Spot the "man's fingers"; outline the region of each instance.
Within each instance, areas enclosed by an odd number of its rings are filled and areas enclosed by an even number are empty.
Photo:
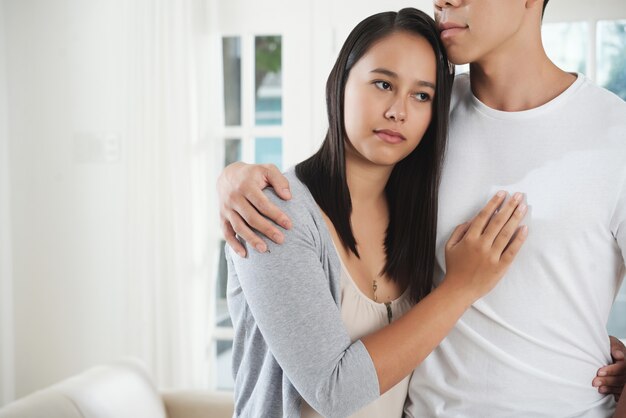
[[[596,387],[607,386],[619,388],[620,393],[624,385],[626,378],[626,376],[607,376],[605,377],[598,377],[594,378],[593,382],[593,386]]]
[[[626,362],[622,361],[618,361],[614,363],[603,367],[598,370],[597,375],[598,377],[615,376],[623,376],[624,380],[626,380]]]
[[[273,203],[269,199],[262,191],[255,189],[246,195],[246,198],[254,207],[259,212],[281,226],[286,229],[290,229],[291,223],[288,217]],[[275,238],[277,234],[282,242],[282,234],[278,229],[274,228],[269,232],[273,235],[268,235],[273,241],[279,243]],[[249,222],[252,227],[257,227]]]
[[[228,244],[240,257],[245,258],[247,254],[245,248],[239,241],[236,237],[235,232],[230,224],[227,220],[223,220],[222,225],[222,230],[225,240]]]
[[[281,199],[286,200],[291,199],[291,193],[289,183],[285,176],[284,176],[276,166],[272,164],[264,165],[266,169],[266,181],[276,192]]]
[[[604,394],[620,395],[622,391],[623,387],[622,386],[616,387],[618,386],[602,386],[598,388],[598,392]]]
[[[245,223],[246,231],[251,228],[256,230],[261,234],[279,244],[283,243],[284,237],[283,235],[279,230],[274,223],[270,221],[259,213],[253,205],[247,200],[242,198],[237,200],[231,209],[238,214],[242,218]],[[237,233],[249,243],[251,243],[247,238],[240,233],[239,227],[231,218],[231,223]]]
[[[233,228],[237,235],[243,239],[249,245],[255,248],[259,252],[264,254],[267,250],[267,246],[259,236],[255,234],[245,221],[241,217],[238,213],[232,211],[230,218],[230,222]]]

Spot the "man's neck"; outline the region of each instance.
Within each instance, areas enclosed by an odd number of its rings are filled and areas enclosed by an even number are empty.
[[[508,52],[491,56],[470,65],[470,75],[472,92],[481,102],[493,109],[512,112],[533,109],[545,104],[560,95],[576,80],[576,76],[566,72],[557,67],[546,55],[542,47],[538,48],[525,48],[514,54]]]

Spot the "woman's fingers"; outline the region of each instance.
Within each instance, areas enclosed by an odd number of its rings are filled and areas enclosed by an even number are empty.
[[[527,206],[524,204],[520,204],[513,212],[511,216],[498,233],[493,242],[492,247],[493,251],[500,256],[505,250],[511,241],[524,217],[527,211]]]
[[[506,248],[499,259],[507,266],[511,264],[515,257],[518,253],[526,239],[528,234],[528,226],[522,226],[519,230],[515,237]]]
[[[509,200],[502,204],[501,208],[498,211],[490,220],[483,233],[486,241],[490,243],[493,243],[521,203],[523,199],[523,195],[518,192],[513,195]]]
[[[470,226],[470,222],[466,222],[456,227],[448,241],[447,240],[446,248],[449,249],[453,247],[461,241],[466,233]]]
[[[506,196],[506,192],[502,191],[498,191],[490,200],[487,204],[476,216],[471,222],[471,225],[468,230],[466,235],[472,239],[478,239],[482,234],[496,210],[500,207]]]

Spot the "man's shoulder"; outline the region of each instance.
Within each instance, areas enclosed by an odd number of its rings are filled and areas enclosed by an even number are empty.
[[[607,117],[615,117],[617,121],[622,122],[626,125],[626,101],[613,92],[599,85],[587,78],[583,79],[584,93],[586,97],[584,100],[590,102],[586,104],[596,109]]]

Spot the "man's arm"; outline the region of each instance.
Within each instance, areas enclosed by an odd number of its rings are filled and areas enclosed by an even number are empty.
[[[284,200],[292,199],[288,181],[274,164],[253,165],[237,162],[226,167],[218,178],[217,185],[221,228],[226,241],[240,257],[246,257],[246,250],[236,238],[236,234],[261,253],[265,253],[268,245],[252,230],[256,230],[276,243],[281,244],[284,239],[284,234],[275,225],[279,225],[286,229],[291,229],[291,221],[283,212],[266,197],[262,190],[272,186],[277,196]]]
[[[623,389],[623,390],[621,394],[621,398],[618,403],[614,416],[614,418],[626,418],[626,389]]]
[[[611,352],[613,364],[603,367],[598,370],[597,375],[593,381],[593,386],[598,388],[598,391],[603,394],[613,394],[616,400],[619,400],[626,382],[626,362],[625,360],[626,348],[622,342],[615,337],[611,336],[610,338]]]

